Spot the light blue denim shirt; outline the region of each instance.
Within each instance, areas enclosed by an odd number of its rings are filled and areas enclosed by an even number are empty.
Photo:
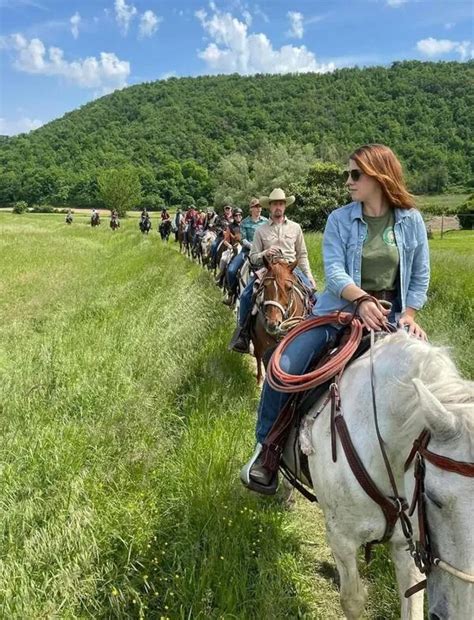
[[[323,238],[323,253],[326,287],[318,299],[313,309],[314,314],[320,316],[339,310],[347,305],[348,312],[352,306],[340,296],[344,288],[351,283],[361,287],[361,271],[363,243],[367,233],[367,226],[363,219],[362,206],[361,202],[353,202],[331,212],[328,218]],[[393,210],[395,215],[394,234],[399,254],[399,300],[402,313],[409,307],[419,310],[426,303],[430,274],[429,249],[426,230],[421,214],[415,209],[397,209]]]

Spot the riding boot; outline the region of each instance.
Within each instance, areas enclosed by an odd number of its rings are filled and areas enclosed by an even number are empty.
[[[259,442],[251,458],[242,469],[240,475],[241,481],[247,488],[265,495],[271,495],[275,494],[278,487],[278,473],[274,473],[265,468],[262,462],[262,446]]]
[[[234,302],[234,297],[233,293],[228,293],[227,297],[224,299],[222,301],[223,304],[229,306],[229,307],[233,306]]]
[[[247,321],[244,326],[238,325],[231,339],[230,343],[228,347],[229,350],[245,354],[245,353],[249,353],[250,342],[249,325],[249,321]]]
[[[218,275],[215,279],[215,282],[217,286],[222,287],[223,285],[225,272],[222,270],[221,269]]]

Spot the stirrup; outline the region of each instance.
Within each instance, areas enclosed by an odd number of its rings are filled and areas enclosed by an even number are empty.
[[[249,353],[250,339],[244,327],[238,325],[235,330],[233,334],[230,342],[228,346],[228,351],[233,351],[244,354]],[[234,347],[240,340],[244,340],[246,347],[236,348]]]
[[[269,485],[264,485],[257,482],[251,478],[250,473],[251,468],[262,451],[263,446],[259,443],[257,443],[255,451],[249,461],[245,464],[240,473],[240,478],[243,485],[249,489],[255,492],[266,495],[274,495],[278,488],[278,473],[276,472],[273,476]]]

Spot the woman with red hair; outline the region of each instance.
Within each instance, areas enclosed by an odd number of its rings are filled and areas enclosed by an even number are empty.
[[[379,144],[368,144],[357,149],[350,155],[346,175],[346,185],[351,195],[352,202],[331,212],[328,218],[323,239],[323,254],[326,286],[313,309],[314,315],[321,316],[343,309],[352,310],[351,304],[366,294],[391,303],[391,310],[383,310],[369,298],[358,305],[358,314],[368,330],[380,330],[387,319],[419,338],[426,339],[425,333],[415,320],[416,312],[426,303],[430,272],[427,233],[421,214],[414,207],[414,200],[407,190],[404,182],[401,164],[390,148]],[[266,470],[262,463],[261,452],[266,437],[289,395],[274,390],[265,381],[258,410],[257,433],[257,447],[252,457],[241,472],[242,482],[251,489],[268,494],[276,492],[276,475]],[[300,335],[288,346],[281,361],[281,368],[286,373],[300,375],[306,372],[315,356],[337,333],[337,328],[329,325],[316,328]]]

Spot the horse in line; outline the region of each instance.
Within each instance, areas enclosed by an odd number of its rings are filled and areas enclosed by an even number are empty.
[[[168,242],[171,231],[172,226],[170,220],[164,220],[166,221],[160,223],[159,227],[159,231],[160,235],[162,241]]]
[[[262,360],[269,349],[274,348],[287,332],[287,329],[294,326],[306,316],[309,299],[309,292],[304,289],[297,277],[293,272],[297,265],[297,261],[290,264],[282,260],[276,260],[270,261],[264,258],[266,270],[261,279],[254,297],[255,301],[250,326],[250,336],[253,347],[257,365],[257,382],[261,385],[263,378]]]
[[[206,230],[203,235],[200,241],[201,248],[200,249],[201,263],[203,267],[211,268],[211,263],[212,259],[211,252],[212,244],[215,240],[217,236],[215,230]]]
[[[99,226],[101,224],[100,217],[99,213],[97,212],[92,215],[91,216],[90,223],[91,227]]]
[[[147,236],[149,232],[152,228],[151,220],[148,216],[144,218],[140,218],[139,224],[139,228],[142,233],[143,234],[147,234]]]

